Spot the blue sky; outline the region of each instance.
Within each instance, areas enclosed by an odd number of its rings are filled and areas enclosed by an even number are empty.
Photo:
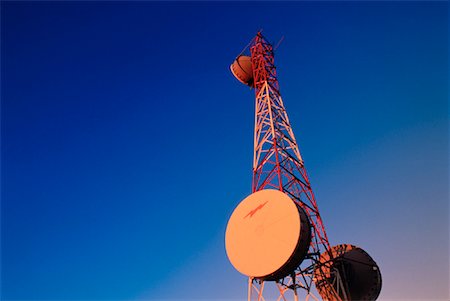
[[[449,235],[448,183],[448,2],[130,2],[1,2],[2,195],[1,220],[2,255],[2,299],[107,300],[171,299],[240,300],[246,298],[246,281],[227,261],[223,241],[227,219],[238,202],[250,193],[254,111],[253,91],[239,83],[229,72],[229,65],[259,29],[274,43],[285,37],[276,54],[281,91],[317,200],[331,244],[352,243],[366,249],[381,267],[384,282],[380,300],[448,300]]]

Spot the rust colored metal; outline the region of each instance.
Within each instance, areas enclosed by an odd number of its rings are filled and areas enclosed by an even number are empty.
[[[242,56],[238,56],[230,67],[230,69],[234,76],[242,83],[251,87],[253,86],[253,73],[252,66],[251,57],[248,56],[244,56],[240,55]]]

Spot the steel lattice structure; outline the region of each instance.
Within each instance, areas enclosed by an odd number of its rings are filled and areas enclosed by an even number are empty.
[[[312,298],[318,300],[311,292],[313,281],[313,270],[317,263],[320,253],[330,249],[327,236],[301,155],[285,108],[280,93],[276,70],[274,63],[274,51],[272,46],[259,32],[251,42],[250,47],[256,103],[255,110],[254,149],[252,188],[252,192],[267,188],[277,189],[287,194],[306,211],[311,223],[312,237],[307,256],[301,266],[290,276],[275,282],[279,292],[278,300],[286,300],[285,293],[292,288],[294,294],[294,299],[298,298],[297,289],[303,289],[307,299]],[[264,281],[249,278],[248,300],[264,300]]]

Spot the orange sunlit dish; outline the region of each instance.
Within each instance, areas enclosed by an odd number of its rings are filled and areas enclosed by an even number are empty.
[[[304,211],[286,194],[277,190],[266,189],[256,192],[247,197],[236,207],[229,220],[227,227],[225,240],[227,254],[231,263],[238,271],[247,276],[261,278],[267,280],[275,280],[283,277],[292,272],[302,261],[309,246],[311,236],[309,221]]]
[[[251,87],[253,86],[253,70],[252,68],[251,57],[247,56],[243,56],[241,55],[242,56],[238,56],[230,67],[230,69],[234,76],[242,83]]]

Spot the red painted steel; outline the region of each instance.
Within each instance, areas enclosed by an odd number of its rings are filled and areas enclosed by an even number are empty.
[[[293,198],[307,213],[313,226],[316,239],[312,246],[316,252],[321,247],[326,249],[330,247],[326,233],[302,158],[280,94],[274,61],[274,54],[271,44],[266,41],[260,32],[258,33],[250,49],[251,53],[256,101],[255,119],[253,177],[252,188],[253,192],[263,189],[272,188],[285,192]]]
[[[320,254],[330,249],[328,239],[302,158],[280,94],[280,90],[274,60],[274,53],[272,45],[264,38],[262,34],[258,33],[250,45],[251,59],[253,74],[253,84],[256,102],[255,113],[254,152],[252,187],[253,192],[263,189],[277,189],[288,194],[292,199],[306,211],[312,226],[312,239],[305,262],[307,262],[305,268],[298,267],[292,276],[287,279],[280,279],[277,283],[281,296],[284,300],[283,289],[283,283],[289,283],[293,288],[297,299],[296,287],[306,289],[308,296],[312,286],[312,272]],[[264,287],[262,280],[250,279],[249,284],[249,299],[252,299],[252,291],[256,292],[257,300],[261,300],[261,294]]]

